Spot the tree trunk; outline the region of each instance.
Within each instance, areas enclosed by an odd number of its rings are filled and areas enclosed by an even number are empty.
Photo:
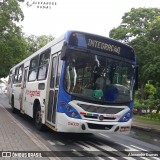
[[[144,100],[145,98],[144,88],[144,84],[141,84],[141,100]]]
[[[160,104],[157,105],[157,109],[156,113],[158,114],[160,110]]]

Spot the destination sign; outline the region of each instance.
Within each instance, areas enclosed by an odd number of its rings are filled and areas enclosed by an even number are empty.
[[[86,48],[87,49],[95,51],[103,52],[110,54],[116,55],[127,59],[134,60],[135,60],[135,57],[134,50],[130,47],[122,43],[117,41],[110,38],[100,36],[92,34],[85,33],[79,32],[72,32],[69,38],[69,45]]]
[[[88,46],[93,47],[95,48],[104,50],[112,52],[119,54],[120,54],[120,50],[121,48],[115,45],[113,45],[106,43],[91,39],[88,39]]]

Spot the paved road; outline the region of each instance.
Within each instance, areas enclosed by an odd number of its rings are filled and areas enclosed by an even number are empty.
[[[14,143],[18,143],[21,148],[16,148],[20,151],[34,150],[45,151],[49,151],[48,154],[54,153],[54,156],[58,156],[52,159],[90,159],[96,159],[100,160],[107,159],[117,160],[122,159],[133,160],[137,159],[144,160],[160,160],[160,158],[155,156],[148,157],[147,156],[143,157],[144,153],[149,153],[149,151],[160,151],[160,141],[154,142],[151,138],[156,139],[158,135],[153,134],[147,139],[139,137],[136,130],[133,130],[130,135],[109,135],[98,133],[100,134],[89,134],[85,135],[81,134],[65,134],[55,133],[48,129],[44,132],[40,132],[35,129],[32,119],[28,117],[25,117],[19,114],[13,114],[8,103],[7,97],[5,95],[1,95],[0,98],[1,113],[4,112],[3,115],[4,115],[3,120],[8,114],[8,118],[12,119],[12,122],[15,122],[14,125],[10,124],[10,127],[7,128],[8,132],[14,128],[16,130],[15,134],[20,136],[15,136],[15,140]],[[135,157],[131,156],[134,154],[139,154],[142,156]],[[143,137],[147,135],[143,132],[139,134]],[[4,150],[8,149],[2,145],[0,149]],[[12,142],[13,141],[8,141],[8,148]],[[160,157],[160,153],[155,152],[155,155],[158,154]],[[28,146],[26,143],[26,139],[28,139]],[[0,136],[1,140],[3,137],[1,134]],[[15,128],[19,126],[19,130]],[[25,142],[24,146],[22,142]],[[154,143],[149,143],[152,141]],[[13,147],[9,149],[14,149]],[[129,156],[128,154],[133,154]]]

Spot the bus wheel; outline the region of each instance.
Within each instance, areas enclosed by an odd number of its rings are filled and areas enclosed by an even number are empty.
[[[44,129],[44,124],[42,124],[41,112],[40,107],[37,107],[35,114],[35,125],[38,130],[41,131]]]
[[[16,113],[16,108],[14,106],[14,98],[12,96],[11,103],[11,107],[12,113]]]

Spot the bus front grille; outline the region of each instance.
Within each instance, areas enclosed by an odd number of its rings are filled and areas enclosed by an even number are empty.
[[[84,115],[85,118],[94,119],[100,119],[98,117],[94,116],[90,116]],[[104,117],[104,120],[115,120],[117,118],[113,117]]]
[[[88,128],[92,129],[103,130],[109,130],[114,126],[112,125],[105,125],[99,124],[87,123],[88,127]]]
[[[96,113],[105,114],[116,114],[123,110],[124,110],[124,108],[120,108],[108,107],[97,106],[85,104],[81,104],[79,103],[76,105],[78,105],[84,110],[88,112]]]

